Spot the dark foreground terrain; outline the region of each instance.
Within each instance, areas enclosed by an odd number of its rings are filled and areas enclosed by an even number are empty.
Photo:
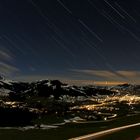
[[[51,139],[54,140],[64,140],[75,137],[92,133],[108,129],[120,126],[138,122],[140,121],[140,115],[132,117],[126,117],[128,118],[123,117],[113,121],[107,122],[103,122],[93,123],[95,122],[80,124],[82,123],[71,123],[60,126],[58,128],[48,129],[43,129],[45,130],[39,129],[29,129],[27,130],[19,128],[15,129],[15,127],[8,129],[0,129],[0,135],[1,139],[8,140],[15,140],[19,139],[24,140],[32,140],[30,139],[39,140]],[[94,140],[116,140],[120,139],[121,140],[125,139],[130,140],[136,139],[139,135],[140,131],[139,127],[140,126],[136,127],[120,131],[116,132],[112,134],[97,138]],[[125,121],[123,120],[126,119]]]

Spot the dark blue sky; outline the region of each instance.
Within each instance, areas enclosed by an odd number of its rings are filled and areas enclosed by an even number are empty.
[[[33,77],[37,76],[48,77],[53,77],[69,79],[104,80],[134,81],[138,81],[138,76],[140,76],[140,7],[140,0],[65,0],[3,0],[5,1],[0,0],[0,68],[0,74],[13,78],[18,77],[29,77],[29,75]]]

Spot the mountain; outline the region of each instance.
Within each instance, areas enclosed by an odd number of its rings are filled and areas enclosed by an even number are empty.
[[[63,83],[58,80],[41,80],[29,83],[30,82],[20,82],[9,80],[8,80],[1,78],[0,81],[0,93],[3,93],[3,97],[4,95],[4,91],[6,96],[11,95],[19,95],[25,96],[23,95],[37,96],[48,97],[52,95],[57,99],[58,98],[61,96],[65,95],[72,96],[83,96],[85,97],[90,96],[94,96],[98,94],[103,95],[108,95],[113,94],[116,92],[106,89],[105,87],[87,86],[72,86]]]
[[[31,82],[21,82],[4,79],[4,78],[0,76],[0,95],[3,96],[15,96],[15,98],[19,96],[25,97],[28,96],[37,96],[46,97],[55,96],[53,97],[57,99],[60,97],[65,95],[74,97],[81,96],[86,97],[90,96],[105,95],[112,95],[120,93],[124,93],[129,94],[127,93],[134,94],[139,94],[140,92],[140,86],[138,85],[124,84],[111,87],[107,87],[89,86],[73,86],[66,84],[63,83],[58,80],[42,80]]]
[[[132,95],[132,94],[137,95],[137,94],[140,95],[140,85],[134,85],[126,83],[127,84],[118,85],[110,88],[110,90],[115,91],[119,91],[121,93],[127,93],[128,95],[128,93]]]
[[[30,97],[34,96],[47,97],[53,96],[56,99],[58,99],[63,96],[77,97],[79,96],[88,97],[102,95],[108,95],[127,94],[132,94],[130,95],[136,94],[140,95],[140,85],[124,84],[111,87],[101,87],[93,85],[94,86],[74,86],[63,83],[58,80],[40,80],[32,82],[21,82],[4,79],[4,78],[0,76],[0,96],[9,96],[15,99],[22,98],[26,98],[26,96],[30,96]]]
[[[0,77],[0,115],[0,126],[5,125],[14,125],[12,124],[21,125],[30,124],[33,120],[38,119],[43,120],[53,116],[56,120],[60,118],[64,120],[67,118],[71,118],[78,117],[85,120],[97,120],[95,121],[111,119],[115,117],[134,114],[140,111],[140,96],[139,98],[140,92],[140,86],[138,85],[125,84],[111,87],[101,87],[93,85],[94,86],[77,86],[65,84],[58,80],[42,80],[30,82],[21,82],[9,80]],[[12,116],[9,120],[8,116]]]

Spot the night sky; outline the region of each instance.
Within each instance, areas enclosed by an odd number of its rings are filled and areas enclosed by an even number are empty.
[[[120,81],[134,83],[140,83],[140,15],[140,0],[0,0],[0,74],[9,78],[21,80],[31,80],[45,78],[73,80],[77,80],[114,81]]]

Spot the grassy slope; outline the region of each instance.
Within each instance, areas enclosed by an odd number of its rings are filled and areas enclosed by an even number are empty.
[[[140,115],[136,115],[138,116],[130,116],[126,118],[127,117],[123,117],[113,121],[107,122],[96,123],[76,124],[67,124],[56,129],[46,130],[30,130],[26,131],[12,130],[0,130],[0,139],[9,140],[19,140],[17,139],[24,140],[43,140],[47,140],[45,139],[52,140],[64,140],[70,138],[79,136],[95,132],[111,128],[119,126],[123,126],[124,125],[136,123],[140,122]],[[118,131],[116,134],[120,135]],[[132,133],[131,131],[130,135]],[[125,133],[124,135],[126,135]],[[110,138],[108,139],[110,140]],[[134,131],[135,133],[135,130]]]

